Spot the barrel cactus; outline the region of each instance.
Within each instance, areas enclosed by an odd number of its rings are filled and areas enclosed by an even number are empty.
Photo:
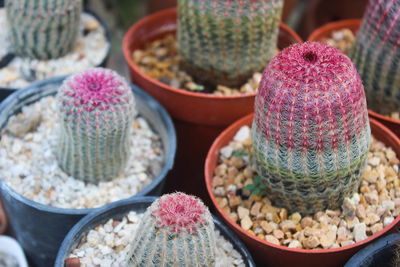
[[[364,84],[368,105],[371,109],[382,114],[389,114],[392,112],[400,111],[400,0],[370,0],[362,21],[361,27],[356,36],[356,40],[354,45],[350,52],[350,56],[355,64]]]
[[[187,267],[192,266],[215,267],[215,249],[216,245],[214,228],[214,224],[208,208],[198,198],[181,193],[173,193],[175,194],[164,195],[150,206],[144,214],[139,225],[134,238],[131,244],[131,252],[128,266],[176,266]]]
[[[10,39],[17,54],[21,56],[43,60],[60,57],[71,51],[77,37],[82,9],[82,0],[6,0],[5,5],[10,31]]]
[[[181,67],[198,81],[215,86],[219,84],[232,87],[236,87],[241,85],[256,72],[261,71],[273,57],[276,47],[281,13],[283,5],[283,0],[227,0],[215,1],[207,0],[178,0],[178,25],[177,34]]]
[[[56,97],[58,108],[58,114],[61,125],[60,129],[56,154],[59,166],[68,174],[83,181],[96,184],[100,181],[108,181],[119,175],[126,165],[129,155],[129,138],[135,114],[133,93],[125,80],[114,71],[95,67],[72,76],[66,80],[60,88]]]
[[[371,136],[365,96],[362,82],[354,65],[347,56],[335,48],[321,43],[305,43],[291,46],[280,53],[270,62],[264,72],[255,101],[255,114],[252,128],[253,150],[253,161],[260,177],[266,186],[268,196],[278,205],[282,205],[290,211],[298,211],[305,215],[314,213],[325,208],[335,209],[340,207],[345,197],[350,196],[359,186],[366,163]]]

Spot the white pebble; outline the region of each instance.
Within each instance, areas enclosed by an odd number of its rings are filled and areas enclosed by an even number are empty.
[[[234,138],[234,141],[241,142],[242,142],[250,137],[250,128],[248,126],[244,126],[242,127],[241,127],[239,131],[236,134]]]
[[[366,224],[364,223],[356,223],[354,226],[353,232],[354,238],[356,242],[359,242],[367,238],[366,231]]]

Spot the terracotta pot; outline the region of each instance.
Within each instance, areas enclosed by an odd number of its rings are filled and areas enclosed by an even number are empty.
[[[304,267],[322,266],[326,267],[333,266],[343,266],[349,258],[362,248],[381,236],[396,232],[397,228],[400,224],[400,215],[389,225],[379,232],[362,241],[346,247],[325,250],[323,249],[312,250],[296,249],[275,245],[250,234],[228,217],[219,206],[213,194],[211,184],[213,177],[213,173],[217,165],[220,149],[228,144],[233,138],[236,133],[242,126],[247,125],[250,127],[253,119],[253,113],[239,120],[222,132],[214,142],[208,153],[205,165],[205,177],[207,189],[214,206],[216,207],[217,213],[221,216],[228,226],[234,230],[244,242],[256,260],[259,266],[306,266]],[[396,154],[400,156],[400,139],[393,134],[390,130],[374,119],[370,119],[371,130],[373,135],[388,146],[392,147]]]
[[[338,21],[348,19],[360,19],[363,15],[366,7],[368,3],[368,0],[310,0],[302,18],[300,24],[298,28],[298,32],[303,39],[307,38],[314,30],[323,25],[330,22]]]
[[[335,22],[329,23],[315,30],[309,37],[307,41],[319,41],[332,35],[332,32],[340,30],[346,28],[350,29],[356,35],[361,24],[361,20],[357,19],[351,20],[343,20]],[[398,136],[400,136],[400,120],[391,119],[390,117],[379,114],[371,110],[368,110],[370,117],[376,119],[383,124],[391,130]]]
[[[0,200],[0,235],[3,235],[6,231],[8,223],[7,219],[3,206],[1,199]]]

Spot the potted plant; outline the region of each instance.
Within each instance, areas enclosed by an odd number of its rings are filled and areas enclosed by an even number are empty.
[[[206,192],[202,182],[202,167],[207,152],[206,149],[217,135],[225,126],[244,115],[250,113],[254,102],[256,83],[252,82],[251,93],[240,93],[232,96],[232,90],[228,90],[230,95],[219,95],[179,89],[153,78],[144,72],[142,66],[133,60],[133,53],[163,39],[168,35],[172,35],[173,40],[177,32],[181,32],[180,42],[187,48],[180,52],[189,59],[196,51],[198,46],[202,47],[193,58],[197,58],[205,64],[201,73],[205,73],[209,67],[208,84],[215,84],[207,87],[211,90],[215,89],[216,80],[212,81],[212,77],[222,76],[231,77],[225,72],[217,70],[222,67],[223,59],[230,64],[225,67],[234,70],[242,77],[234,81],[238,83],[243,82],[256,71],[261,71],[272,55],[276,47],[281,49],[295,42],[301,42],[300,38],[289,28],[279,21],[280,11],[282,7],[282,1],[238,1],[219,1],[216,8],[207,2],[205,14],[201,15],[201,1],[193,1],[193,9],[198,16],[207,16],[207,25],[213,25],[208,36],[201,40],[195,38],[190,30],[189,24],[198,25],[199,34],[207,35],[207,28],[198,17],[193,17],[188,10],[187,1],[180,1],[178,11],[170,9],[153,14],[137,22],[129,29],[124,38],[123,45],[124,56],[129,66],[132,80],[151,94],[165,106],[174,119],[179,141],[176,165],[170,184],[178,185],[180,190],[201,196],[206,202]],[[254,40],[254,46],[252,59],[256,63],[251,65],[249,52],[251,48],[246,44],[246,40]],[[239,23],[241,28],[236,35],[239,41],[235,43],[230,39],[234,34],[235,23]],[[251,12],[256,19],[253,26],[247,19]],[[201,42],[214,43],[208,52],[203,50],[209,47]],[[225,14],[225,5],[233,5],[229,13]],[[189,46],[191,35],[197,42]],[[268,9],[258,8],[256,12],[252,12],[260,5],[265,5]],[[218,30],[218,20],[225,25]],[[198,83],[193,88],[207,88]],[[196,77],[207,77],[199,72]],[[220,47],[223,43],[230,44],[224,48]],[[243,7],[235,8],[240,2]],[[266,56],[261,56],[263,50]],[[233,82],[227,78],[228,83]],[[219,35],[220,31],[225,34]]]
[[[151,97],[136,87],[128,84],[123,78],[113,71],[100,68],[95,68],[78,73],[66,79],[62,77],[37,83],[25,89],[15,92],[0,105],[1,127],[2,131],[0,143],[2,158],[0,169],[1,194],[9,224],[21,245],[34,264],[47,265],[54,261],[58,248],[69,229],[85,215],[99,207],[116,200],[149,194],[156,195],[160,194],[168,171],[172,168],[176,146],[175,134],[171,119],[163,108]],[[10,145],[17,149],[9,149]]]
[[[332,34],[333,31],[338,31],[348,27],[357,37],[351,41],[352,48],[348,51],[349,55],[355,63],[364,83],[369,109],[370,116],[376,119],[392,130],[398,135],[400,134],[400,120],[396,103],[392,103],[396,98],[395,96],[397,87],[396,80],[399,75],[396,73],[397,69],[397,60],[394,60],[400,52],[393,40],[396,40],[398,34],[395,29],[398,22],[395,16],[398,6],[398,1],[388,1],[378,4],[380,8],[376,8],[378,5],[374,0],[370,2],[362,21],[358,20],[348,21],[342,21],[324,26],[317,30],[310,36],[309,41],[320,41]],[[379,60],[383,59],[385,55],[391,63],[386,66],[387,75],[380,75],[381,68],[373,67],[382,64]],[[385,44],[382,46],[376,45],[371,38],[375,36],[374,42]],[[388,38],[389,34],[393,37]],[[379,52],[379,56],[375,56]],[[390,65],[390,72],[388,69]]]
[[[259,264],[275,266],[338,266],[343,264],[357,251],[376,238],[395,230],[400,220],[398,207],[395,203],[395,195],[387,194],[391,185],[394,191],[399,187],[392,182],[398,178],[395,165],[399,163],[400,140],[385,127],[373,119],[368,120],[366,101],[361,80],[351,60],[339,50],[321,43],[305,43],[292,46],[284,50],[273,59],[265,70],[256,100],[254,115],[250,115],[234,123],[217,138],[209,151],[205,166],[206,185],[210,196],[218,212],[224,220],[244,241]],[[384,172],[378,178],[376,168]],[[370,146],[371,135],[370,127],[374,138]],[[382,159],[375,156],[382,154]]]
[[[0,9],[0,22],[3,26],[1,36],[2,48],[0,52],[0,87],[15,89],[26,86],[34,81],[67,74],[97,66],[105,66],[110,50],[110,31],[102,19],[96,14],[88,10],[82,11],[82,0],[66,1],[32,1],[18,0],[16,1],[6,1],[5,5]]]
[[[255,266],[251,256],[239,239],[215,217],[211,215],[206,206],[198,198],[181,193],[165,195],[158,199],[151,197],[144,197],[132,200],[124,200],[109,205],[87,216],[71,229],[59,250],[55,266],[77,266],[81,263],[86,264],[93,264],[98,259],[111,265],[115,264],[123,266],[159,266],[167,261],[182,266],[244,266],[251,267]],[[118,235],[114,235],[114,242],[103,242],[104,229],[109,229],[111,226]],[[96,260],[85,253],[86,248],[92,248],[98,256]],[[100,247],[107,247],[107,254],[102,253]],[[121,244],[120,240],[128,240]],[[153,243],[150,247],[148,242]]]

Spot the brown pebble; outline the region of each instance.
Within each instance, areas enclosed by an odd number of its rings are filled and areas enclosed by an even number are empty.
[[[273,231],[273,236],[274,236],[278,239],[282,239],[284,238],[284,234],[281,230],[277,229]]]
[[[301,221],[301,226],[302,228],[311,227],[313,224],[313,219],[311,217],[307,216],[308,217],[304,217]]]
[[[120,221],[114,220],[116,221],[113,221],[112,225],[114,228],[120,224]]]
[[[81,266],[79,258],[69,258],[65,260],[65,266],[68,267],[79,267]]]
[[[309,237],[303,240],[303,243],[304,247],[309,249],[316,248],[320,243],[317,237],[313,236]]]
[[[266,241],[276,245],[280,245],[280,243],[278,239],[272,235],[268,235],[264,237],[266,238],[265,239]]]

